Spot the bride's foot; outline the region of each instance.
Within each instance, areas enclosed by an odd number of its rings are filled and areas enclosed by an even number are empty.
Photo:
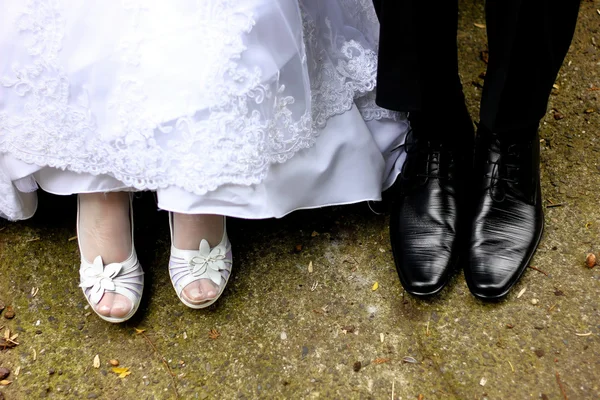
[[[100,193],[80,194],[78,200],[78,238],[82,258],[81,277],[81,285],[88,300],[98,315],[112,322],[121,322],[132,316],[139,303],[143,286],[143,273],[133,249],[129,194],[125,192],[115,192],[113,193]]]
[[[226,234],[224,217],[217,215],[171,213],[170,218],[172,237],[171,259],[169,267],[172,282],[182,302],[192,308],[204,308],[213,303],[221,294],[229,278],[231,267],[231,247]]]

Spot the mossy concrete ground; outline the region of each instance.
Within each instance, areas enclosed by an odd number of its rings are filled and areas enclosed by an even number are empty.
[[[169,281],[167,270],[169,243],[166,213],[156,211],[151,194],[136,199],[136,245],[147,274],[144,301],[135,319],[123,325],[110,325],[91,314],[78,286],[78,253],[74,227],[75,199],[42,195],[39,213],[30,221],[0,224],[0,300],[15,307],[15,319],[0,318],[0,324],[19,334],[17,347],[0,352],[0,365],[20,372],[7,378],[14,383],[0,389],[6,399],[66,398],[141,399],[173,399],[176,391],[183,399],[276,398],[362,398],[429,399],[599,399],[600,391],[600,266],[590,270],[583,265],[587,252],[600,252],[600,138],[600,90],[600,1],[584,1],[575,40],[558,79],[541,131],[543,190],[545,204],[561,206],[546,208],[546,233],[532,264],[547,274],[529,269],[505,301],[489,305],[473,298],[459,272],[442,293],[431,300],[415,299],[403,292],[394,269],[385,216],[374,216],[364,205],[300,212],[281,220],[233,221],[229,226],[235,249],[235,273],[222,299],[207,311],[193,311],[179,303]],[[481,92],[479,75],[485,68],[479,53],[485,49],[485,32],[473,23],[484,23],[482,2],[462,1],[460,32],[461,72],[471,110],[475,116]],[[123,379],[110,371],[109,359],[116,359],[132,373]],[[101,368],[92,367],[96,354]],[[145,329],[144,336],[136,333],[134,328]],[[555,109],[565,118],[554,119]],[[413,357],[416,363],[403,361],[404,357]],[[161,356],[174,374],[171,378]]]

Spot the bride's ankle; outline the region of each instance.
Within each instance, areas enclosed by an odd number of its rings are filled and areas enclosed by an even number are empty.
[[[198,250],[200,243],[203,239],[207,241],[211,247],[217,246],[221,242],[224,231],[224,217],[220,215],[204,214],[189,214],[173,213],[173,239],[175,247],[182,250]]]
[[[80,250],[85,259],[91,262],[100,255],[105,263],[121,262],[128,258],[131,252],[131,239],[129,207],[129,194],[124,192],[114,193],[79,194],[79,222],[78,220]]]

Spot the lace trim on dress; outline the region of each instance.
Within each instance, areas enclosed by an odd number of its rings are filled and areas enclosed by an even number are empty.
[[[121,79],[109,102],[109,109],[118,117],[110,128],[100,132],[86,91],[72,98],[68,76],[58,60],[65,27],[59,0],[28,0],[16,25],[26,40],[27,51],[32,57],[31,65],[15,65],[11,75],[0,78],[0,84],[24,100],[21,114],[0,112],[0,152],[7,152],[28,163],[94,174],[110,174],[127,185],[140,190],[154,190],[174,185],[199,195],[225,184],[257,185],[265,178],[271,164],[285,162],[297,152],[313,145],[319,132],[330,118],[350,110],[355,100],[365,119],[402,118],[400,114],[380,109],[374,103],[377,57],[374,50],[335,34],[329,22],[320,30],[308,14],[303,13],[305,55],[301,57],[309,71],[312,99],[303,113],[292,112],[296,99],[288,94],[278,75],[266,81],[259,69],[242,66],[239,61],[246,48],[243,38],[255,25],[252,13],[235,7],[237,0],[217,0],[199,2],[196,17],[210,46],[202,50],[212,53],[206,58],[218,64],[208,69],[215,72],[200,90],[212,94],[210,109],[198,111],[166,123],[143,108],[148,96],[136,72],[140,62],[138,51],[144,40],[144,31],[136,25],[151,4],[138,0],[123,1],[124,7],[131,11],[131,34],[121,41],[123,61],[129,70]],[[0,209],[10,218],[18,218],[18,197],[3,194],[10,192],[5,177],[0,177]],[[374,13],[370,0],[351,0],[360,7],[370,19]],[[161,135],[173,139],[161,144],[156,139]],[[199,146],[205,150],[198,155]]]
[[[21,205],[18,199],[16,190],[11,181],[0,167],[0,217],[14,220],[22,218],[23,213]]]
[[[375,104],[375,90],[377,79],[377,50],[368,48],[355,40],[348,40],[342,36],[335,33],[330,20],[325,18],[325,25],[327,29],[319,29],[319,24],[305,13],[303,21],[305,38],[307,49],[309,74],[312,78],[311,89],[313,101],[313,116],[317,127],[322,129],[331,117],[345,113],[356,105],[365,120],[384,119],[401,120],[406,118],[405,114],[381,108]],[[344,11],[348,13],[352,21],[364,26],[364,31],[367,36],[370,31],[376,31],[378,27],[378,21],[371,0],[338,0],[344,3]],[[330,62],[323,62],[329,58]]]

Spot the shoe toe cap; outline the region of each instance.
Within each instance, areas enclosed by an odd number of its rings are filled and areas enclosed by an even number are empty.
[[[483,299],[502,299],[516,282],[522,271],[526,262],[522,254],[514,254],[508,253],[502,249],[489,250],[491,251],[484,252],[480,251],[471,256],[469,270],[466,276],[471,292],[477,297]]]
[[[419,255],[411,254],[406,254],[397,261],[397,268],[401,282],[406,291],[414,295],[422,296],[426,296],[434,294],[440,291],[447,282],[452,268],[452,261],[449,252],[441,252],[437,254],[423,254]]]

